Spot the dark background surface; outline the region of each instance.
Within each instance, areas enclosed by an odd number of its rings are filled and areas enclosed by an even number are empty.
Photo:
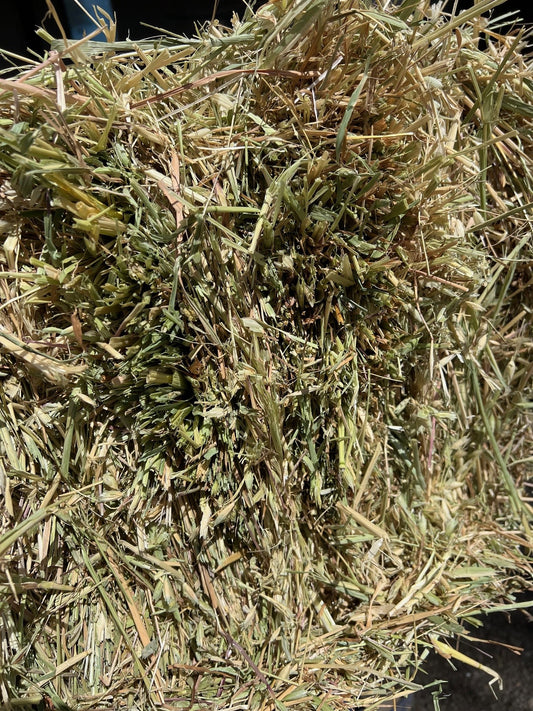
[[[453,659],[449,661],[435,653],[424,664],[424,673],[419,674],[416,681],[422,685],[441,679],[447,683],[414,694],[412,711],[434,711],[433,692],[440,696],[439,705],[440,711],[533,711],[533,607],[513,612],[488,615],[483,618],[483,629],[470,629],[470,636],[486,640],[486,643],[462,640],[457,646],[461,652],[498,672],[503,680],[503,690],[499,691],[497,683],[493,685],[494,694],[488,682],[492,679],[486,673]]]
[[[447,641],[452,646],[471,659],[475,660],[497,672],[503,680],[503,687],[500,691],[498,684],[488,685],[493,678],[483,671],[453,658],[449,660],[433,651],[425,660],[415,678],[415,682],[426,688],[407,697],[383,704],[377,711],[533,711],[533,580],[529,591],[517,597],[517,602],[528,606],[511,612],[495,613],[478,617],[483,627],[464,626],[469,636]],[[357,708],[352,711],[362,711]]]
[[[112,0],[118,20],[118,39],[141,39],[158,33],[146,27],[142,23],[165,29],[178,34],[193,35],[195,23],[203,23],[210,20],[213,15],[215,0]],[[59,35],[54,22],[48,15],[46,0],[0,0],[1,13],[0,20],[0,48],[25,56],[32,50],[41,54],[45,51],[46,47],[35,35],[35,29],[42,24],[55,36]],[[508,0],[505,4],[497,8],[496,12],[500,15],[507,11],[518,10],[521,18],[529,25],[533,24],[533,0]],[[224,24],[230,23],[233,12],[243,13],[245,6],[244,0],[220,0],[216,6],[216,17]],[[68,32],[63,3],[72,0],[52,0]],[[460,0],[458,7],[463,9],[472,5],[473,0]],[[453,1],[448,0],[447,9],[453,8]],[[266,0],[256,0],[255,5],[260,6]],[[94,0],[94,4],[98,5],[98,0]],[[249,4],[254,5],[253,0]]]
[[[117,19],[118,39],[139,39],[161,33],[145,27],[142,23],[158,27],[179,34],[194,34],[195,23],[200,25],[212,19],[214,9],[216,17],[225,24],[229,24],[234,11],[243,14],[245,7],[244,0],[220,0],[215,9],[213,0],[112,0]],[[0,48],[25,56],[32,50],[42,55],[47,46],[35,35],[35,29],[42,25],[55,37],[59,36],[56,24],[49,15],[46,0],[0,0]],[[69,31],[63,4],[70,0],[52,0],[68,35]],[[98,0],[94,0],[94,5],[98,5]]]

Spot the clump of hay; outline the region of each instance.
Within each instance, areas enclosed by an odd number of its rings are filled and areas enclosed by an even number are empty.
[[[508,604],[531,583],[531,512],[525,488],[531,456],[531,250],[533,83],[521,33],[502,36],[480,14],[499,3],[485,2],[455,18],[421,3],[382,8],[355,0],[287,0],[268,3],[229,30],[213,25],[195,39],[169,37],[141,44],[76,44],[0,83],[1,329],[0,485],[4,501],[0,536],[1,692],[5,705],[34,700],[86,709],[354,709],[393,699],[419,688],[413,676],[427,653],[492,607]]]

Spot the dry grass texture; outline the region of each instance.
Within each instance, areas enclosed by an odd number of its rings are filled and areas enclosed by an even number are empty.
[[[533,69],[520,32],[503,35],[479,16],[497,0],[452,18],[422,3],[382,9],[356,0],[280,0],[268,3],[229,30],[213,26],[195,39],[172,37],[135,44],[53,44],[59,52],[0,81],[0,290],[0,488],[4,502],[0,532],[1,702],[19,708],[21,698],[81,709],[264,710],[332,711],[371,707],[417,688],[413,675],[425,656],[493,606],[513,603],[513,595],[531,585],[531,508],[526,487],[531,463],[533,116]]]

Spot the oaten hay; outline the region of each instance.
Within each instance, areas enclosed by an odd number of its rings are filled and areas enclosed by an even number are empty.
[[[0,486],[4,502],[0,532],[1,700],[7,708],[42,701],[48,708],[329,711],[376,707],[419,688],[413,677],[431,648],[448,654],[452,638],[488,610],[515,606],[514,595],[531,585],[530,467],[533,151],[533,80],[523,29],[500,36],[497,21],[483,18],[499,1],[484,1],[455,18],[421,1],[387,7],[355,0],[280,0],[268,3],[227,29],[213,23],[193,39],[170,36],[138,43],[102,43],[56,41],[49,57],[0,80],[0,290]]]

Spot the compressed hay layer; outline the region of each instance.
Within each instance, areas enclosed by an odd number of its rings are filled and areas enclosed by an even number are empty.
[[[354,0],[271,2],[228,30],[211,26],[201,37],[113,47],[107,55],[90,43],[61,53],[75,61],[66,66],[56,57],[0,84],[1,252],[1,334],[0,484],[5,503],[0,537],[1,701],[47,697],[58,707],[147,709],[345,709],[368,706],[413,691],[416,666],[443,640],[531,583],[530,509],[525,488],[531,456],[531,244],[533,85],[519,35],[499,36],[479,15],[498,2],[485,2],[457,19],[409,2],[387,11]]]

